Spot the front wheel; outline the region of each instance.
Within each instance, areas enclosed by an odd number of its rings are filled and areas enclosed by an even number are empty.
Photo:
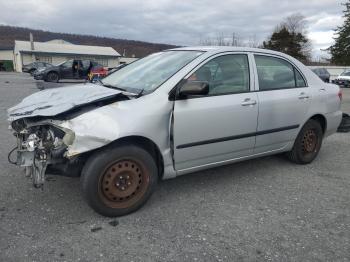
[[[59,75],[55,72],[52,72],[48,73],[46,80],[49,82],[58,82],[59,80]]]
[[[132,145],[121,145],[115,148],[108,148],[103,151],[99,151],[92,155],[86,163],[83,169],[81,178],[83,194],[88,204],[98,213],[104,216],[113,217],[125,215],[137,210],[146,202],[153,192],[157,184],[158,178],[157,166],[153,157],[145,149]]]
[[[287,153],[287,157],[293,162],[299,164],[306,164],[310,163],[315,159],[319,152],[322,144],[323,135],[323,131],[321,126],[319,122],[312,119],[308,120],[299,133],[296,139],[293,147],[291,151]]]

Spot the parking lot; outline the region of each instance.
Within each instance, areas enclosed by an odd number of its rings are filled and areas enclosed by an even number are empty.
[[[155,193],[142,209],[133,214],[115,219],[102,217],[89,208],[82,198],[79,186],[79,179],[49,175],[44,190],[35,190],[19,168],[8,163],[7,154],[14,147],[15,141],[8,129],[6,109],[20,101],[25,96],[43,89],[70,84],[36,82],[28,74],[10,73],[1,73],[0,78],[0,165],[0,261],[350,261],[350,133],[338,133],[326,139],[318,157],[312,164],[304,166],[296,165],[279,156],[261,158],[184,176],[161,182]],[[344,89],[343,111],[350,113],[350,89]]]

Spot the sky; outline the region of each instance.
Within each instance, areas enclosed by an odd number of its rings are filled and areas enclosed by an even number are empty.
[[[294,13],[299,13],[306,17],[307,25],[307,33],[313,45],[313,56],[315,60],[328,54],[320,49],[328,48],[333,42],[334,32],[333,30],[343,22],[342,14],[344,0],[215,0],[102,0],[0,0],[1,13],[0,24],[20,26],[57,32],[97,35],[118,38],[179,45],[198,45],[202,39],[213,38],[220,34],[228,37],[234,34],[242,40],[254,39],[258,42],[265,40],[273,31],[276,26],[286,17]]]

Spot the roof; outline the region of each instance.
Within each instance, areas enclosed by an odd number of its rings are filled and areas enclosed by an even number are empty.
[[[267,49],[255,48],[246,47],[228,46],[190,46],[188,47],[183,47],[171,49],[168,50],[175,50],[192,51],[196,51],[211,52],[215,53],[226,52],[249,52],[264,53],[280,55],[285,56],[289,56],[285,54],[280,52]]]
[[[54,39],[52,40],[47,41],[44,43],[59,44],[72,44],[72,43],[62,39]]]
[[[171,49],[168,50],[190,51],[198,51],[207,52],[211,54],[213,54],[225,52],[249,52],[267,54],[276,55],[282,57],[288,58],[290,60],[297,61],[299,61],[285,53],[267,49],[255,48],[246,47],[226,46],[195,46],[189,47],[191,46],[187,47],[183,47]]]
[[[23,41],[15,40],[15,52],[39,53],[44,53],[67,54],[91,55],[106,56],[110,56],[117,57],[122,56],[111,47],[97,46],[79,45],[71,44],[67,42],[63,43],[57,43],[56,41],[50,42],[34,42],[34,50],[31,50],[31,45],[29,41]]]

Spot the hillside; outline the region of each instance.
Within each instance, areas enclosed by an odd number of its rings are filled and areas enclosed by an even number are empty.
[[[105,37],[101,37],[89,35],[85,35],[62,33],[56,33],[47,31],[30,29],[28,28],[8,26],[0,25],[0,48],[13,48],[15,40],[20,40],[29,41],[29,33],[31,32],[34,37],[34,41],[43,42],[55,39],[61,39],[65,40],[74,44],[91,45],[104,46],[108,46],[112,47],[121,54],[123,54],[125,48],[126,56],[132,57],[130,56],[134,55],[137,57],[142,57],[148,54],[166,49],[176,47],[171,45],[152,43],[131,40],[119,39]]]

